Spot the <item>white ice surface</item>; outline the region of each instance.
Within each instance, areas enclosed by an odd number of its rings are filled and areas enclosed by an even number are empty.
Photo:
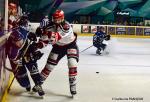
[[[15,81],[7,98],[7,102],[150,102],[150,45],[150,39],[136,39],[114,38],[109,42],[108,46],[107,50],[108,50],[110,54],[106,55],[99,56],[95,54],[96,48],[92,47],[81,53],[80,54],[80,60],[78,65],[77,90],[77,94],[75,98],[76,99],[72,99],[69,91],[68,76],[68,71],[66,57],[61,60],[58,65],[53,71],[44,84],[43,88],[46,94],[42,100],[37,94],[31,94],[26,92],[23,88],[19,86],[17,82]],[[92,45],[92,37],[79,37],[77,42],[79,46],[80,51],[81,51]],[[42,69],[46,62],[51,46],[49,46],[41,50],[46,53],[45,54],[42,59],[38,61],[39,69],[40,70]],[[129,99],[129,97],[134,98],[144,98],[137,101]],[[115,100],[115,98],[120,98],[124,100]],[[33,83],[32,81],[32,85],[34,85]]]

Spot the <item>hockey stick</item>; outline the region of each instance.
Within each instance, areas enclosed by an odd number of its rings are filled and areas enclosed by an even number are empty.
[[[16,77],[19,70],[18,66],[19,68],[18,64],[16,67],[16,71],[15,72],[12,80],[8,88],[7,92],[9,93],[11,87],[14,81],[15,77]],[[20,57],[24,57],[24,56],[26,53],[32,41],[29,41],[28,45],[25,49],[22,56]],[[28,40],[27,39],[25,43],[27,43]]]
[[[13,72],[13,70],[5,66],[4,65],[4,69],[9,70],[7,71]]]
[[[92,47],[94,45],[89,46],[89,47],[85,49],[80,52],[81,53]]]

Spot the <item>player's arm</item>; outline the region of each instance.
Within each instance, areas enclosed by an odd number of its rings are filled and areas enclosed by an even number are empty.
[[[105,32],[104,36],[104,40],[108,41],[108,39],[109,41],[111,37],[110,34],[106,34]]]
[[[10,34],[9,38],[16,47],[20,48],[23,44],[23,37],[18,31],[14,31]]]
[[[48,35],[51,35],[49,36],[50,42],[52,45],[56,43],[58,41],[62,39],[71,34],[75,34],[74,33],[71,26],[70,27],[69,23],[64,23],[59,25],[60,30],[56,32],[50,32],[52,33]]]

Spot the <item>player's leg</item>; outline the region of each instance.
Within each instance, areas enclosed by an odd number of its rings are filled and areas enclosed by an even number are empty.
[[[68,63],[69,73],[68,71],[69,77],[70,91],[72,95],[75,95],[77,93],[76,90],[76,84],[77,70],[77,65],[79,58],[79,51],[77,46],[75,43],[75,45],[68,49],[67,52]]]
[[[96,54],[101,55],[104,51],[106,47],[106,44],[100,43],[102,44],[97,45],[97,47]]]
[[[40,74],[41,79],[40,77],[40,79],[43,85],[44,82],[55,67],[58,63],[59,61],[65,54],[62,53],[64,52],[58,49],[60,48],[56,48],[54,47],[51,52],[48,58],[47,62],[45,66],[42,70]],[[36,92],[40,89],[42,88],[40,87],[35,85],[32,90],[35,92]]]
[[[35,92],[39,92],[37,93],[41,96],[43,96],[45,93],[41,85],[42,84],[41,79],[41,78],[38,68],[36,61],[31,61],[27,63],[26,62],[26,67],[27,67],[30,73],[31,77],[33,80],[35,84],[35,86],[32,90]]]
[[[102,51],[102,49],[101,48],[97,48],[96,53],[96,54],[101,55]]]
[[[101,45],[102,50],[104,51],[105,50],[107,45],[103,43]]]
[[[26,68],[24,67],[26,66],[18,66],[12,61],[10,61],[11,66],[14,71],[14,74],[17,81],[20,85],[21,86],[25,88],[26,88],[27,91],[30,91],[31,87],[29,79]],[[16,70],[16,68],[17,68],[17,69]]]
[[[64,50],[62,49],[64,48],[54,47],[52,49],[52,51],[51,51],[46,64],[44,68],[42,69],[41,73],[42,81],[44,82],[49,75],[56,66],[60,60],[65,54]]]

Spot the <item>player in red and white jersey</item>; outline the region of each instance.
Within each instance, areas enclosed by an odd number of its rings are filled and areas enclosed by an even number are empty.
[[[41,72],[41,74],[43,82],[44,82],[49,75],[52,70],[53,70],[60,60],[60,59],[66,55],[67,57],[68,62],[68,66],[69,72],[68,72],[70,87],[70,91],[72,95],[75,95],[76,93],[76,82],[77,68],[77,64],[79,60],[79,52],[77,44],[76,45],[77,34],[74,33],[72,28],[70,24],[66,21],[65,22],[64,16],[64,12],[61,10],[56,10],[56,11],[52,16],[52,20],[47,27],[43,28],[43,32],[41,37],[38,43],[37,44],[38,48],[42,48],[48,44],[48,43],[52,44],[53,47],[47,61],[47,63]],[[36,88],[36,86],[32,88],[35,90]]]

